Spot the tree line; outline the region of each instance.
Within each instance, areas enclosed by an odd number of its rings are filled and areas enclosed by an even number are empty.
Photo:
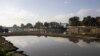
[[[53,22],[43,22],[45,23],[39,22],[35,22],[37,23],[33,26],[31,23],[27,23],[26,25],[22,23],[20,26],[18,26],[15,24],[12,26],[16,28],[16,27],[25,28],[33,28],[40,29],[44,29],[48,32],[63,32],[67,29],[61,24],[63,23]],[[100,27],[100,17],[92,17],[90,16],[84,17],[82,21],[79,20],[81,19],[77,16],[76,16],[69,18],[69,23],[65,25],[69,26],[67,25],[72,26],[87,26]],[[5,32],[3,33],[8,32],[8,29],[6,28],[2,28],[4,27],[0,26],[0,32]]]
[[[69,25],[72,26],[91,26],[100,27],[100,17],[92,17],[90,16],[84,17],[82,21],[80,21],[80,18],[76,16],[69,18]]]
[[[54,22],[46,22],[44,23],[40,22],[36,22],[36,24],[34,26],[30,23],[25,24],[27,25],[21,24],[21,28],[32,28],[41,29],[45,29],[47,33],[48,32],[52,32],[55,33],[53,32],[57,33],[61,33],[65,31],[66,30],[63,25],[60,24],[62,23]]]
[[[84,17],[82,21],[80,19],[78,16],[74,16],[74,17],[69,18],[69,23],[67,24],[66,22],[66,25],[73,26],[91,26],[100,27],[100,17],[92,17],[90,16]],[[21,26],[19,27],[25,28],[29,27],[30,28],[57,28],[55,29],[60,28],[64,27],[60,24],[62,23],[54,22],[43,22],[45,23],[40,22],[36,22],[36,24],[34,26],[30,23],[25,24],[27,25],[21,24]],[[14,27],[16,26],[18,25],[14,25]]]

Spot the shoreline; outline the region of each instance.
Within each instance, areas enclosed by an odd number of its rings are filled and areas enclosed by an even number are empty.
[[[11,33],[1,33],[0,36],[26,36],[30,35],[37,36],[44,36],[48,37],[46,36],[58,37],[71,38],[77,38],[90,39],[100,39],[100,35],[94,34],[65,34],[53,33],[45,33],[33,32],[15,32]]]
[[[28,56],[22,52],[24,51],[18,51],[17,52],[18,48],[14,46],[11,42],[7,41],[4,37],[0,37],[0,48],[1,50],[0,51],[4,50],[6,53],[4,54],[5,56],[7,52],[8,54],[9,53],[13,56]],[[1,52],[1,54],[2,54],[2,53]]]

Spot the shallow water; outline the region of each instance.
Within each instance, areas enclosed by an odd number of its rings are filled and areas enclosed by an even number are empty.
[[[55,37],[49,37],[39,36],[41,37],[35,36],[8,36],[10,37],[5,37],[5,39],[11,42],[17,47],[20,48],[18,49],[24,51],[27,55],[32,56],[100,56],[100,41],[96,40],[87,40],[73,39],[75,38],[71,39],[67,38]]]

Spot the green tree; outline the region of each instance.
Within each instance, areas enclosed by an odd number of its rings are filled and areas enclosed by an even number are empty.
[[[56,22],[50,22],[49,25],[50,23],[49,27],[52,28],[59,28],[60,26],[60,24]]]
[[[96,18],[89,16],[86,17],[85,16],[82,22],[84,26],[96,26],[97,22],[96,24]]]
[[[22,28],[26,27],[25,26],[22,22],[21,27]]]
[[[34,27],[36,28],[40,28],[38,29],[43,28],[43,23],[41,22],[37,22]]]
[[[0,26],[0,33],[3,33],[4,31],[2,26]]]
[[[79,17],[75,16],[73,18],[72,16],[69,20],[69,25],[72,26],[79,26],[80,24]]]
[[[25,27],[28,28],[33,28],[32,24],[31,23],[27,23]]]
[[[100,17],[96,17],[97,27],[100,27]]]
[[[20,26],[17,25],[15,24],[12,26],[15,27],[15,28]]]
[[[9,31],[6,27],[4,30],[5,33],[8,33]]]
[[[49,25],[49,29],[48,27],[49,32],[56,33],[63,33],[65,30],[64,25],[63,27],[60,23],[56,22],[50,22]]]
[[[45,22],[44,25],[45,28],[48,28],[49,27],[49,23]]]

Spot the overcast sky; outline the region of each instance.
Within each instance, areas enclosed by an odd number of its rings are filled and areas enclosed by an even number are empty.
[[[37,22],[38,21],[45,22],[45,21],[49,22],[54,21],[58,22],[67,23],[69,18],[73,16],[78,16],[82,18],[82,17],[90,15],[95,17],[96,16],[100,16],[100,0],[0,0],[0,25],[7,26],[12,26],[14,24],[20,25],[22,23],[26,24],[27,23],[31,23],[33,24]]]

